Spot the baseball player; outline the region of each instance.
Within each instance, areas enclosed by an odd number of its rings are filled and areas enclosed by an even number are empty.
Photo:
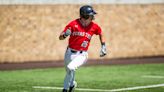
[[[85,5],[80,8],[80,18],[76,19],[72,21],[68,24],[60,35],[59,38],[61,40],[63,40],[69,36],[69,40],[67,49],[65,53],[64,62],[65,63],[66,75],[64,81],[64,85],[63,92],[73,92],[74,89],[76,85],[75,78],[75,70],[81,66],[85,63],[86,63],[87,59],[88,59],[88,55],[87,51],[90,44],[91,39],[94,34],[99,36],[99,37],[101,44],[100,57],[102,57],[106,55],[106,51],[105,40],[104,40],[101,28],[95,23],[91,20],[94,20],[94,15],[97,14],[93,8],[93,7],[89,5]]]

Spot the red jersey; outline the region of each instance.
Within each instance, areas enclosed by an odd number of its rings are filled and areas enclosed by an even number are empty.
[[[99,35],[102,33],[101,29],[96,23],[92,22],[86,27],[83,27],[79,20],[80,19],[75,19],[77,20],[74,20],[68,24],[65,28],[63,32],[64,32],[68,29],[72,30],[71,31],[71,34],[69,39],[69,43],[68,47],[70,47],[72,49],[80,51],[87,51],[89,46],[90,42],[91,39],[94,34]]]

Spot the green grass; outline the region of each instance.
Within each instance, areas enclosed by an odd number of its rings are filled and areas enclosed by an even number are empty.
[[[164,64],[145,64],[141,65],[125,65],[119,66],[121,65],[111,66],[97,66],[83,67],[79,68],[76,72],[76,80],[78,83],[78,87],[81,88],[111,89],[116,89],[129,87],[140,86],[150,85],[159,84],[164,84],[164,78],[145,78],[141,77],[144,75],[163,76],[164,76]],[[61,90],[49,89],[35,89],[31,87],[33,86],[47,86],[54,87],[54,86],[58,87],[62,87],[65,74],[65,69],[63,68],[49,68],[45,69],[37,69],[25,70],[5,71],[0,71],[0,92],[61,92]],[[164,91],[164,87],[159,87],[155,88],[141,89],[130,91],[122,91],[125,92],[162,92]],[[78,92],[83,92],[81,91],[75,91]]]

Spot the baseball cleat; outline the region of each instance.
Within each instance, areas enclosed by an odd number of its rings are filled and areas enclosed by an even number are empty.
[[[69,92],[74,92],[74,91],[77,86],[77,82],[75,81],[74,80],[74,85],[69,88]]]
[[[62,92],[67,92],[66,88],[65,90],[64,88]]]

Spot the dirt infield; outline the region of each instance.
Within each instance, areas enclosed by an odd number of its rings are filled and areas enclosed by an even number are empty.
[[[88,61],[84,66],[102,65],[121,65],[136,64],[145,64],[160,63],[164,63],[164,56],[153,56],[151,57],[146,57],[132,58],[128,58],[112,59],[103,59],[95,60],[91,59],[93,60],[88,60]],[[64,65],[63,61],[47,61],[39,62],[35,61],[37,62],[33,62],[19,63],[8,63],[0,64],[0,70],[12,70],[27,69],[45,68],[56,67],[63,67]]]

